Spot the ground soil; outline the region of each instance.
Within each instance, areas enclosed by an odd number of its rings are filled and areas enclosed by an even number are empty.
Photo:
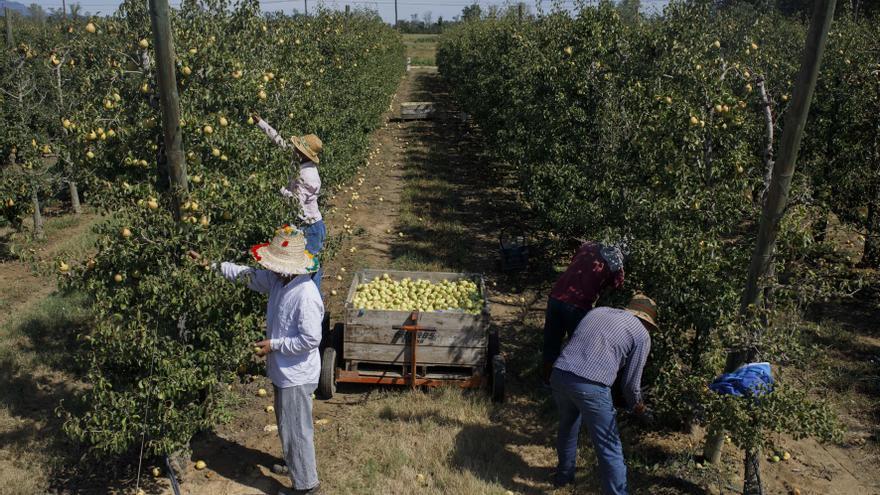
[[[336,255],[326,266],[323,290],[332,323],[341,321],[342,302],[354,272],[363,267],[484,272],[487,276],[493,324],[501,333],[509,372],[509,397],[504,405],[490,405],[482,391],[467,394],[454,390],[431,394],[369,387],[343,387],[331,401],[315,401],[316,438],[320,474],[327,493],[598,493],[597,475],[587,467],[575,490],[553,490],[549,480],[555,464],[553,404],[534,376],[546,295],[557,265],[566,258],[548,243],[535,242],[529,276],[497,271],[497,235],[504,229],[527,229],[531,218],[511,185],[513,178],[506,168],[481,152],[485,147],[478,129],[461,120],[439,77],[433,70],[415,69],[403,79],[391,109],[406,101],[437,101],[441,110],[433,120],[400,122],[391,111],[373,137],[371,159],[347,185],[331,194],[324,211]],[[255,377],[232,388],[237,401],[230,422],[193,439],[191,461],[204,460],[209,467],[197,472],[191,462],[181,474],[183,494],[273,494],[291,482],[270,470],[281,455],[273,415],[264,411],[272,397],[257,397],[258,388],[272,389],[264,377]],[[875,387],[842,390],[855,401],[850,409],[841,404],[841,415],[850,428],[844,443],[824,446],[812,440],[781,439],[782,446],[792,454],[792,461],[761,466],[767,493],[840,494],[880,494],[877,425],[878,395]],[[687,494],[736,493],[741,475],[741,456],[728,447],[721,469],[695,467],[704,434],[641,430],[624,419],[622,429],[634,493]],[[874,322],[880,310],[875,293],[856,308],[828,307],[816,316],[817,321],[834,320],[852,340],[828,340],[830,358],[876,382],[880,344]],[[0,283],[19,282],[31,288],[7,304],[18,309],[47,296],[53,286],[16,261],[0,263]],[[396,442],[394,431],[405,435],[406,461],[419,466],[389,465],[378,442]],[[149,493],[171,493],[168,479],[143,476],[141,487]],[[111,492],[132,492],[135,484],[130,479],[113,482]],[[580,459],[586,467],[595,460],[585,444]],[[342,482],[347,470],[367,473],[357,480]],[[19,411],[18,418],[28,422],[28,412]],[[873,368],[857,367],[873,358]],[[442,465],[448,473],[428,471]],[[420,458],[431,458],[427,468]],[[378,458],[378,468],[368,468]],[[371,429],[382,434],[371,438]]]

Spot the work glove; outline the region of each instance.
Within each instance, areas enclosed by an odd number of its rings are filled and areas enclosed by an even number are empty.
[[[287,198],[291,198],[295,195],[285,187],[281,187],[280,189],[280,193],[283,197]]]

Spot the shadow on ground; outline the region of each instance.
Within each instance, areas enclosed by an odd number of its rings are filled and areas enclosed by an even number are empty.
[[[214,472],[218,475],[254,489],[256,493],[265,493],[274,494],[284,486],[274,478],[265,474],[271,471],[273,465],[284,462],[280,459],[263,451],[249,448],[238,443],[219,436],[212,432],[206,432],[197,436],[191,443],[194,447],[192,454],[192,461],[206,460]]]

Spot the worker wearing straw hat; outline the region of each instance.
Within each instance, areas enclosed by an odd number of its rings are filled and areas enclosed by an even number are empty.
[[[294,153],[288,184],[280,188],[280,193],[287,198],[297,197],[300,208],[298,222],[306,238],[306,247],[313,255],[317,256],[323,248],[326,235],[326,227],[318,207],[318,199],[321,187],[321,180],[317,168],[320,161],[319,155],[323,149],[323,144],[319,137],[313,134],[301,136],[293,136],[286,140],[270,125],[255,113],[252,117],[259,128],[263,130],[275,144],[285,149],[293,149]],[[323,272],[320,268],[312,277],[319,289]]]
[[[611,387],[620,372],[625,397],[629,406],[636,415],[644,416],[648,414],[641,394],[641,377],[650,349],[650,331],[656,330],[657,307],[653,300],[640,294],[632,298],[626,309],[599,307],[589,312],[579,324],[554,365],[551,377],[553,394],[559,410],[560,422],[557,441],[558,467],[554,482],[558,486],[570,485],[574,480],[578,436],[581,425],[585,424],[589,432],[599,465],[603,490],[606,495],[619,495],[627,493],[626,469],[611,392]]]
[[[251,247],[251,255],[264,270],[226,262],[215,265],[227,280],[246,283],[251,290],[268,295],[266,315],[266,338],[254,344],[258,349],[258,355],[267,357],[267,374],[273,384],[275,412],[284,460],[294,487],[293,492],[283,489],[278,494],[317,494],[319,485],[313,437],[312,396],[317,387],[321,366],[318,348],[322,337],[323,303],[316,285],[311,282],[311,276],[319,267],[318,261],[306,248],[305,237],[301,231],[287,226],[279,228],[271,242]],[[199,253],[189,252],[193,258],[200,258]]]

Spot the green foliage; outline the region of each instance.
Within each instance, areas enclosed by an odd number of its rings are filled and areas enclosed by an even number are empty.
[[[766,171],[764,152],[768,138],[760,88],[765,86],[778,140],[806,32],[798,21],[740,6],[718,10],[711,2],[670,3],[660,18],[626,23],[612,4],[582,9],[574,16],[559,11],[525,23],[510,16],[463,24],[442,37],[438,53],[439,66],[460,102],[484,131],[497,158],[516,165],[521,191],[546,229],[560,236],[614,241],[627,238],[633,254],[627,262],[627,285],[655,297],[661,307],[661,328],[652,334],[652,355],[645,375],[653,394],[653,405],[667,421],[683,421],[696,417],[713,424],[729,410],[712,406],[718,399],[705,386],[722,369],[730,335],[752,335],[740,322],[739,302],[755,240]],[[821,295],[821,290],[804,290],[798,285],[818,278],[805,261],[808,246],[802,223],[786,222],[783,228],[775,265],[787,268],[770,302],[804,304]],[[803,395],[785,394],[782,386],[778,401],[766,400],[753,407],[762,427],[742,432],[741,443],[764,442],[763,432],[794,427],[791,422],[770,423],[775,407],[799,405],[819,417],[823,407],[809,405]],[[794,197],[809,195],[808,180],[797,180]],[[827,424],[819,419],[807,430],[824,435]],[[769,359],[772,354],[763,341],[749,341]],[[772,312],[770,321],[783,317]]]
[[[880,150],[880,67],[877,54],[880,49],[880,25],[874,20],[855,20],[846,17],[836,20],[828,40],[827,53],[817,85],[814,109],[807,127],[811,130],[806,136],[804,158],[812,180],[816,202],[832,211],[842,219],[858,227],[867,238],[865,249],[865,261],[875,267],[880,266]]]

